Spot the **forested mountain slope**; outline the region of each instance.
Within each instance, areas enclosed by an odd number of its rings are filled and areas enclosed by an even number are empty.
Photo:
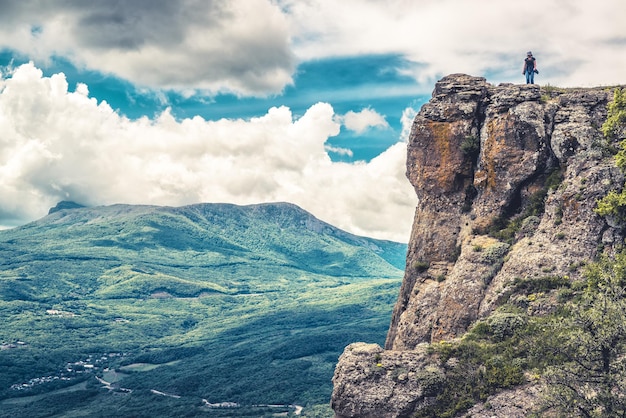
[[[242,206],[223,204],[201,204],[177,208],[169,207],[118,205],[91,208],[63,201],[42,219],[11,230],[0,231],[0,314],[3,324],[0,330],[0,397],[0,416],[47,416],[54,414],[81,416],[182,416],[202,413],[211,416],[230,416],[229,408],[209,407],[239,404],[236,414],[260,416],[277,412],[253,404],[305,405],[304,414],[329,403],[331,370],[344,345],[356,339],[373,338],[383,341],[392,304],[399,288],[407,245],[355,236],[326,224],[294,205],[283,203]]]

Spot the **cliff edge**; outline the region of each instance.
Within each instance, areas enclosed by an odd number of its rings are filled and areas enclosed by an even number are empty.
[[[495,315],[502,315],[498,308],[507,303],[531,316],[541,316],[554,310],[556,294],[549,285],[529,298],[529,288],[545,282],[574,282],[582,280],[582,267],[601,252],[614,253],[624,242],[623,230],[594,212],[597,201],[610,191],[622,189],[625,178],[613,159],[615,144],[606,140],[600,129],[607,117],[607,106],[614,96],[611,88],[561,89],[532,85],[490,84],[483,78],[454,73],[437,82],[431,100],[424,105],[414,120],[408,146],[407,175],[419,199],[409,244],[404,280],[393,313],[385,347],[360,343],[347,347],[336,368],[332,404],[337,418],[358,417],[410,417],[434,402],[448,369],[431,346],[460,338],[478,321],[486,321]],[[525,379],[506,393],[491,394],[485,405],[475,405],[470,416],[525,416],[538,396],[536,386]]]

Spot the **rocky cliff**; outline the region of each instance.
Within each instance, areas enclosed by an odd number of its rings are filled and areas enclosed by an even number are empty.
[[[414,121],[408,146],[407,175],[419,199],[408,250],[405,276],[394,311],[385,347],[360,343],[347,347],[336,368],[332,404],[337,418],[356,417],[407,417],[415,415],[423,406],[433,402],[448,370],[434,354],[431,345],[460,338],[478,321],[489,319],[505,301],[525,310],[528,315],[542,315],[554,308],[555,295],[548,288],[538,297],[530,297],[520,284],[550,278],[573,282],[581,279],[583,265],[596,257],[599,251],[611,253],[625,241],[623,231],[594,212],[597,200],[624,184],[623,174],[615,165],[611,148],[615,146],[604,138],[600,129],[607,116],[607,105],[614,95],[610,88],[574,89],[545,88],[536,85],[488,84],[484,78],[453,74],[437,82],[431,101],[424,105]],[[488,401],[469,410],[471,416],[525,416],[538,396],[536,385],[524,384],[490,397]]]

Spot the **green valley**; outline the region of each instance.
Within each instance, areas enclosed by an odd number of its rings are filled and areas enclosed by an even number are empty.
[[[244,206],[225,204],[200,204],[177,208],[121,205],[90,208],[63,202],[41,220],[0,233],[0,381],[0,416],[32,416],[96,417],[123,416],[271,416],[280,412],[303,416],[328,416],[332,374],[338,357],[345,346],[354,341],[384,342],[391,312],[402,278],[407,245],[355,236],[326,224],[294,205],[282,203]]]

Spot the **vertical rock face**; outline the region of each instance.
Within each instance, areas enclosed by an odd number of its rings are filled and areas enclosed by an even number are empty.
[[[581,277],[579,266],[595,257],[599,247],[609,251],[623,242],[623,233],[594,213],[596,201],[611,190],[623,187],[624,177],[615,164],[599,129],[606,119],[607,105],[612,98],[612,91],[605,89],[545,90],[536,85],[490,85],[482,78],[455,73],[437,82],[431,101],[424,105],[414,121],[408,146],[407,175],[419,199],[408,250],[405,276],[393,314],[384,350],[377,354],[381,359],[394,358],[397,364],[398,351],[408,358],[423,344],[453,339],[463,335],[475,320],[489,316],[498,305],[514,280],[552,275],[566,276],[575,281]],[[333,403],[337,417],[408,416],[425,400],[421,395],[394,397],[394,391],[387,393],[386,401],[377,398],[375,407],[365,397],[377,390],[371,379],[360,377],[361,387],[369,389],[347,395],[346,387],[355,384],[355,373],[342,373],[353,365],[354,358],[344,354],[336,370]],[[508,237],[502,233],[508,220],[518,218],[522,225]],[[365,414],[343,406],[361,404]],[[528,306],[529,312],[540,314],[542,307]],[[420,367],[435,367],[424,359]],[[386,415],[382,411],[396,411]]]
[[[599,129],[606,117],[606,106],[612,92],[599,89],[565,93],[553,97],[543,96],[538,85],[512,85],[490,86],[484,79],[465,75],[451,75],[438,82],[431,101],[425,105],[415,119],[408,148],[407,176],[415,188],[419,201],[410,242],[404,283],[394,311],[386,345],[387,349],[413,349],[418,343],[446,340],[462,335],[474,320],[490,313],[505,282],[516,277],[540,275],[548,268],[555,274],[571,274],[567,266],[594,258],[598,244],[613,244],[619,232],[611,229],[593,210],[596,200],[612,189],[620,187],[622,179],[611,158],[603,154],[603,139]],[[499,256],[509,251],[510,244],[488,236],[487,232],[506,219],[521,213],[532,204],[533,197],[545,190],[547,177],[555,172],[564,177],[558,188],[549,191],[543,212],[532,219],[527,239],[516,241],[505,264],[494,263]]]

